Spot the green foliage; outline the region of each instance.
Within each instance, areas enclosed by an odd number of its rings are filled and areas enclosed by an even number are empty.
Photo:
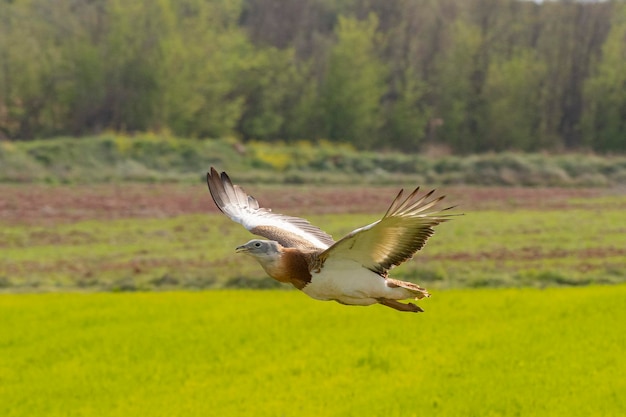
[[[413,151],[417,150],[424,139],[424,135],[427,130],[428,119],[430,112],[424,101],[424,97],[426,94],[426,86],[413,71],[409,69],[404,73],[402,78],[398,80],[396,90],[399,98],[389,106],[387,118],[387,129],[384,134],[385,142],[380,143],[379,146],[387,146],[396,149],[403,149],[409,151]]]
[[[82,138],[61,138],[27,142],[0,142],[0,182],[58,182],[81,183],[119,181],[202,181],[207,169],[212,165],[239,172],[240,180],[251,182],[285,183],[336,184],[352,183],[387,184],[405,181],[435,184],[554,186],[607,186],[623,184],[626,174],[626,159],[622,157],[606,157],[578,154],[555,155],[510,153],[436,157],[388,152],[357,151],[350,145],[321,140],[314,143],[302,141],[292,143],[251,141],[245,145],[233,139],[211,140],[197,140],[176,138],[165,134],[144,134],[133,136],[106,134],[101,136]]]
[[[249,51],[251,56],[237,84],[237,91],[242,97],[246,97],[241,118],[239,122],[239,130],[245,139],[259,139],[270,140],[278,138],[286,130],[291,106],[297,106],[301,99],[299,95],[301,91],[306,68],[294,65],[294,50],[281,50],[274,48],[269,48],[262,52]]]
[[[231,26],[239,16],[239,2],[221,4],[192,0],[181,3],[167,0],[127,2],[115,0],[97,3],[61,1],[53,8],[47,2],[46,1],[3,3],[5,24],[0,30],[4,36],[0,37],[0,55],[7,58],[6,64],[0,67],[0,130],[7,137],[25,139],[50,136],[59,132],[77,134],[106,128],[122,131],[140,131],[164,129],[187,135],[219,135],[232,132],[241,114],[241,98],[232,94],[240,67],[250,53],[247,40],[240,30]]]
[[[548,148],[541,141],[542,136],[540,131],[541,109],[537,104],[541,101],[541,84],[545,78],[545,64],[537,58],[536,54],[531,51],[518,51],[511,58],[504,62],[492,61],[489,67],[485,88],[485,98],[489,104],[488,111],[487,131],[485,135],[483,148],[498,151],[513,149],[525,151],[535,151]]]
[[[73,414],[101,417],[139,415],[162,416],[320,415],[329,416],[381,415],[390,416],[425,415],[449,416],[472,415],[594,416],[622,415],[626,412],[623,349],[626,317],[623,305],[626,286],[536,290],[483,290],[438,292],[421,303],[427,312],[421,315],[403,314],[381,306],[353,307],[312,300],[300,293],[273,291],[216,291],[200,293],[1,295],[0,314],[3,318],[0,357],[2,374],[0,414],[7,417],[46,415],[52,417]]]
[[[626,149],[624,117],[624,2],[535,2],[509,0],[422,2],[373,0],[368,2],[312,0],[277,8],[274,0],[91,1],[83,0],[31,1],[0,1],[0,139],[30,140],[65,135],[88,135],[104,131],[127,132],[163,132],[191,138],[234,136],[244,140],[293,143],[305,139],[348,143],[357,149],[390,149],[414,152],[430,148],[461,154],[491,151],[590,150],[602,152],[622,152]]]
[[[595,74],[586,81],[585,90],[588,107],[587,112],[583,121],[587,145],[605,151],[623,151],[626,141],[626,5],[622,2],[618,2],[612,21],[611,29],[602,49],[602,56],[596,68]]]
[[[385,68],[376,55],[378,18],[374,14],[370,14],[367,20],[360,21],[355,19],[340,16],[336,30],[337,42],[331,49],[328,64],[328,70],[322,88],[321,104],[324,112],[324,121],[326,128],[326,137],[333,141],[346,141],[362,148],[371,147],[381,125],[380,103],[385,90]]]
[[[452,39],[452,45],[442,53],[438,62],[436,87],[438,91],[438,100],[436,114],[443,116],[443,124],[436,137],[459,152],[468,152],[481,149],[477,143],[482,133],[475,130],[483,124],[477,121],[484,111],[484,107],[480,102],[480,96],[474,93],[477,86],[472,85],[474,75],[480,71],[476,66],[476,58],[481,42],[480,29],[461,20],[451,27]]]

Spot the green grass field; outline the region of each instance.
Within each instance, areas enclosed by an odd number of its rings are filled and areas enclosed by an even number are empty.
[[[402,314],[382,306],[350,307],[315,301],[298,292],[237,290],[184,293],[5,294],[0,296],[0,415],[5,417],[32,416],[436,416],[618,416],[626,414],[626,363],[623,356],[626,349],[626,285],[576,288],[449,290],[435,292],[432,298],[422,302],[426,314]]]
[[[252,259],[234,253],[234,248],[253,237],[247,231],[220,214],[189,214],[168,218],[144,218],[109,220],[91,220],[53,225],[5,225],[0,231],[0,247],[4,256],[0,258],[0,286],[7,291],[53,291],[75,289],[124,291],[181,288],[214,288],[238,286],[278,287]],[[616,283],[626,281],[626,234],[624,230],[624,197],[620,196],[565,210],[551,209],[477,210],[439,226],[435,234],[414,260],[393,270],[396,277],[422,283],[430,288],[573,285],[596,283]],[[352,230],[376,220],[381,214],[304,215],[338,238]]]
[[[0,319],[0,417],[8,416],[449,416],[626,416],[626,362],[623,358],[626,347],[626,261],[625,196],[623,190],[507,189],[454,189],[447,192],[465,215],[441,226],[414,260],[393,270],[393,276],[422,283],[434,296],[420,302],[426,314],[405,314],[380,306],[362,308],[315,301],[296,291],[272,290],[262,291],[236,290],[232,287],[284,288],[267,277],[253,260],[234,253],[234,248],[252,237],[249,233],[223,216],[206,210],[211,203],[204,186],[144,186],[123,184],[94,187],[0,186]],[[268,189],[258,195],[278,196],[277,211],[306,217],[337,237],[379,218],[386,208],[388,190],[366,187],[360,189],[312,188]]]

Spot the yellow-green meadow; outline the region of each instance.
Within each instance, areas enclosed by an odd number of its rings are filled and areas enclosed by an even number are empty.
[[[387,416],[616,416],[625,414],[626,286],[625,196],[618,190],[513,189],[459,188],[442,190],[464,215],[442,225],[415,259],[393,270],[391,275],[425,285],[434,296],[418,303],[427,311],[421,314],[400,313],[382,306],[354,307],[313,300],[268,278],[253,260],[234,253],[234,248],[252,237],[246,230],[215,211],[203,185],[120,184],[92,186],[3,186],[0,218],[0,415],[5,416]],[[266,204],[283,213],[304,216],[337,237],[377,219],[385,210],[388,188],[294,188],[265,187]]]
[[[522,415],[545,416],[605,416],[626,414],[624,350],[626,346],[625,285],[576,288],[436,290],[432,298],[422,302],[424,314],[402,314],[381,306],[353,307],[314,301],[299,292],[235,290],[120,294],[102,293],[0,295],[1,336],[0,341],[0,414],[6,417],[29,416],[282,416],[500,416]]]

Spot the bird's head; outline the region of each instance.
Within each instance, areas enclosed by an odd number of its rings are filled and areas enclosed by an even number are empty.
[[[243,253],[254,257],[260,260],[273,260],[277,258],[280,254],[280,246],[277,242],[268,240],[261,240],[255,239],[251,240],[245,244],[237,247],[236,250],[237,253]]]

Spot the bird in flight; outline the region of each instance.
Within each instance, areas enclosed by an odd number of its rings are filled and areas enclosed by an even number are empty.
[[[383,217],[376,222],[354,230],[336,242],[331,236],[304,219],[276,213],[267,208],[260,207],[258,201],[232,182],[226,172],[218,173],[212,166],[207,175],[208,188],[217,207],[232,220],[243,225],[249,232],[267,239],[254,239],[236,248],[236,252],[247,254],[255,258],[269,276],[280,282],[291,284],[311,297],[320,300],[333,300],[342,304],[367,306],[378,303],[404,312],[422,312],[422,308],[410,302],[403,303],[399,300],[418,299],[431,296],[427,290],[416,284],[391,278],[388,274],[390,269],[412,258],[434,232],[433,227],[450,219],[453,214],[442,213],[453,207],[441,209],[434,208],[444,197],[431,198],[434,190],[419,197],[419,187],[405,198],[401,189]]]

